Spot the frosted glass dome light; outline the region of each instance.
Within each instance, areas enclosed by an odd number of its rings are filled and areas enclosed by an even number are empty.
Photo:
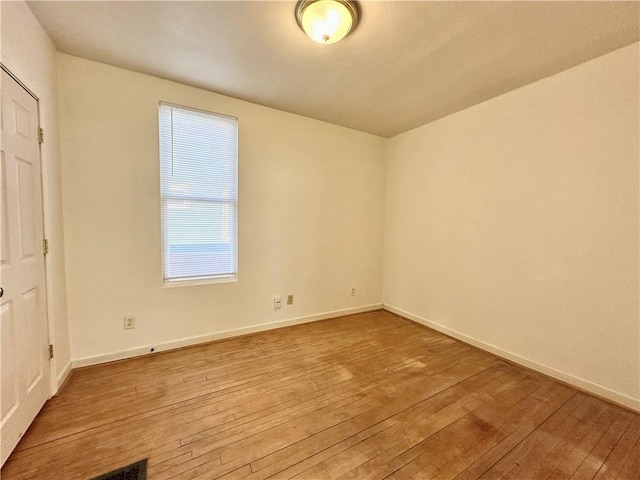
[[[301,0],[297,3],[295,13],[298,24],[302,30],[306,33],[309,38],[318,43],[325,44],[331,44],[339,41],[355,28],[358,20],[358,11],[354,2],[349,0]]]

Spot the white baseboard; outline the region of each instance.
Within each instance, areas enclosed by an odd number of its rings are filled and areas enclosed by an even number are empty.
[[[359,307],[333,311],[301,317],[254,325],[235,329],[231,329],[200,336],[184,338],[159,344],[143,346],[116,352],[81,358],[71,360],[73,368],[77,368],[140,356],[150,354],[153,347],[154,353],[210,342],[216,340],[269,330],[327,319],[382,309],[383,304],[372,304]]]
[[[496,346],[474,338],[442,325],[388,304],[384,304],[384,309],[413,321],[431,328],[452,337],[515,363],[547,375],[579,389],[611,401],[640,413],[640,400],[584,379],[505,350]]]
[[[58,392],[62,386],[67,380],[72,370],[72,362],[70,359],[69,361],[65,366],[61,372],[57,375],[56,383],[57,387],[56,392]]]

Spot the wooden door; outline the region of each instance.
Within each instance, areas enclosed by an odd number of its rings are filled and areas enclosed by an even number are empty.
[[[0,192],[0,285],[3,291],[0,300],[0,457],[3,464],[50,395],[50,378],[43,242],[43,214],[38,112],[38,102],[24,88],[3,70],[0,86],[1,95]]]

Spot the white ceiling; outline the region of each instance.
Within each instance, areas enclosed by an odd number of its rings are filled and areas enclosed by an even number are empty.
[[[195,2],[135,1],[37,1],[28,4],[59,51],[188,84],[282,110],[389,137],[447,115],[639,40],[640,2],[566,2],[360,1],[361,21],[356,30],[343,41],[333,45],[316,45],[298,29],[294,15],[295,1],[199,1]]]

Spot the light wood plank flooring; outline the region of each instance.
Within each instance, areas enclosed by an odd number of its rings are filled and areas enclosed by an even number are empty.
[[[410,478],[467,479],[638,479],[640,475],[640,416],[510,363],[383,310],[292,327],[131,360],[76,370],[61,395],[48,402],[1,472],[3,480],[85,480],[148,456],[150,480],[223,479],[406,479]]]

